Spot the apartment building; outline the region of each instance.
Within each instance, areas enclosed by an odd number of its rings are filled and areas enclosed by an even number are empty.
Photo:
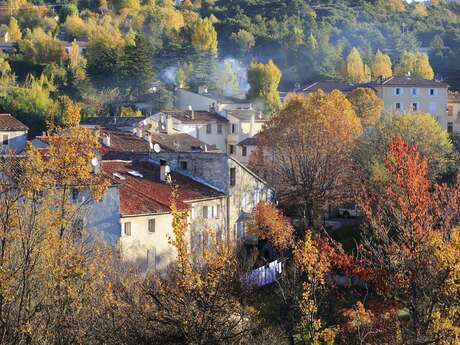
[[[323,82],[316,82],[302,89],[301,92],[308,94],[320,89],[326,92],[330,92],[334,90],[338,90],[346,94],[357,88],[372,88],[376,93],[384,102],[384,109],[389,111],[404,112],[412,111],[430,113],[440,124],[445,130],[453,132],[454,126],[454,122],[451,116],[448,116],[448,84],[435,80],[428,80],[407,76],[393,76],[388,78],[381,78],[373,82],[360,84],[348,84],[344,83],[327,81]]]
[[[377,95],[384,101],[384,108],[388,110],[404,112],[410,111],[430,113],[436,119],[445,130],[452,131],[453,126],[453,122],[449,119],[447,110],[448,106],[448,84],[434,80],[427,80],[415,78],[408,76],[397,77],[397,75],[386,79],[381,79],[367,85],[377,91]]]

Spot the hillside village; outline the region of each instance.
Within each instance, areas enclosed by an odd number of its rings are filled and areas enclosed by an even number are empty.
[[[460,344],[460,190],[459,185],[460,139],[460,81],[456,55],[459,51],[460,5],[459,1],[337,1],[159,0],[59,1],[9,0],[0,2],[0,136],[2,141],[0,165],[0,344],[186,344],[193,345],[236,344],[297,345],[386,344],[391,345]]]

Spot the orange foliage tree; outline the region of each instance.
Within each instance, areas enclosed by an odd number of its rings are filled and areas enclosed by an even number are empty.
[[[349,191],[354,173],[351,162],[351,155],[357,139],[362,134],[362,126],[350,103],[343,94],[337,91],[327,94],[320,90],[307,96],[301,95],[290,95],[285,102],[284,108],[275,116],[269,122],[266,130],[260,133],[259,138],[263,151],[269,153],[272,159],[264,159],[264,164],[258,165],[261,175],[269,177],[277,192],[279,200],[283,203],[300,208],[302,214],[312,227],[319,228],[321,217],[328,206],[334,206],[344,201]]]
[[[457,344],[460,340],[460,274],[460,234],[457,227],[458,221],[459,193],[457,185],[451,187],[434,183],[429,180],[427,162],[421,158],[416,146],[411,146],[398,136],[390,143],[385,160],[385,167],[388,177],[384,186],[369,185],[361,193],[360,206],[363,211],[367,225],[363,234],[364,241],[360,249],[360,263],[365,269],[361,272],[373,272],[362,277],[372,284],[378,299],[384,303],[393,304],[393,315],[406,314],[409,320],[399,324],[402,344]]]

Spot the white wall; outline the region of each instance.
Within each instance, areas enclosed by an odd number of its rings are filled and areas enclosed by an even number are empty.
[[[0,131],[0,139],[2,143],[3,141],[3,137],[4,135],[8,135],[9,142],[8,147],[4,147],[3,150],[12,150],[17,153],[18,153],[24,150],[27,140],[27,131]]]

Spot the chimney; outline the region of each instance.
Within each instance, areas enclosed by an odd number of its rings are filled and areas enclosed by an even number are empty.
[[[208,87],[206,85],[202,85],[198,87],[198,92],[200,95],[207,94],[208,92]]]
[[[253,137],[255,134],[255,114],[252,114],[250,120],[250,137]]]
[[[169,183],[171,179],[170,178],[170,168],[167,164],[166,160],[161,159],[160,162],[160,181],[163,182]]]
[[[111,145],[110,135],[106,134],[105,133],[102,137],[103,145],[108,147],[112,146]]]
[[[166,115],[165,126],[166,130],[166,134],[170,135],[171,134],[173,133],[173,120],[172,116],[168,115]]]
[[[193,120],[195,117],[194,111],[191,105],[189,105],[188,108],[190,112],[190,118]]]

